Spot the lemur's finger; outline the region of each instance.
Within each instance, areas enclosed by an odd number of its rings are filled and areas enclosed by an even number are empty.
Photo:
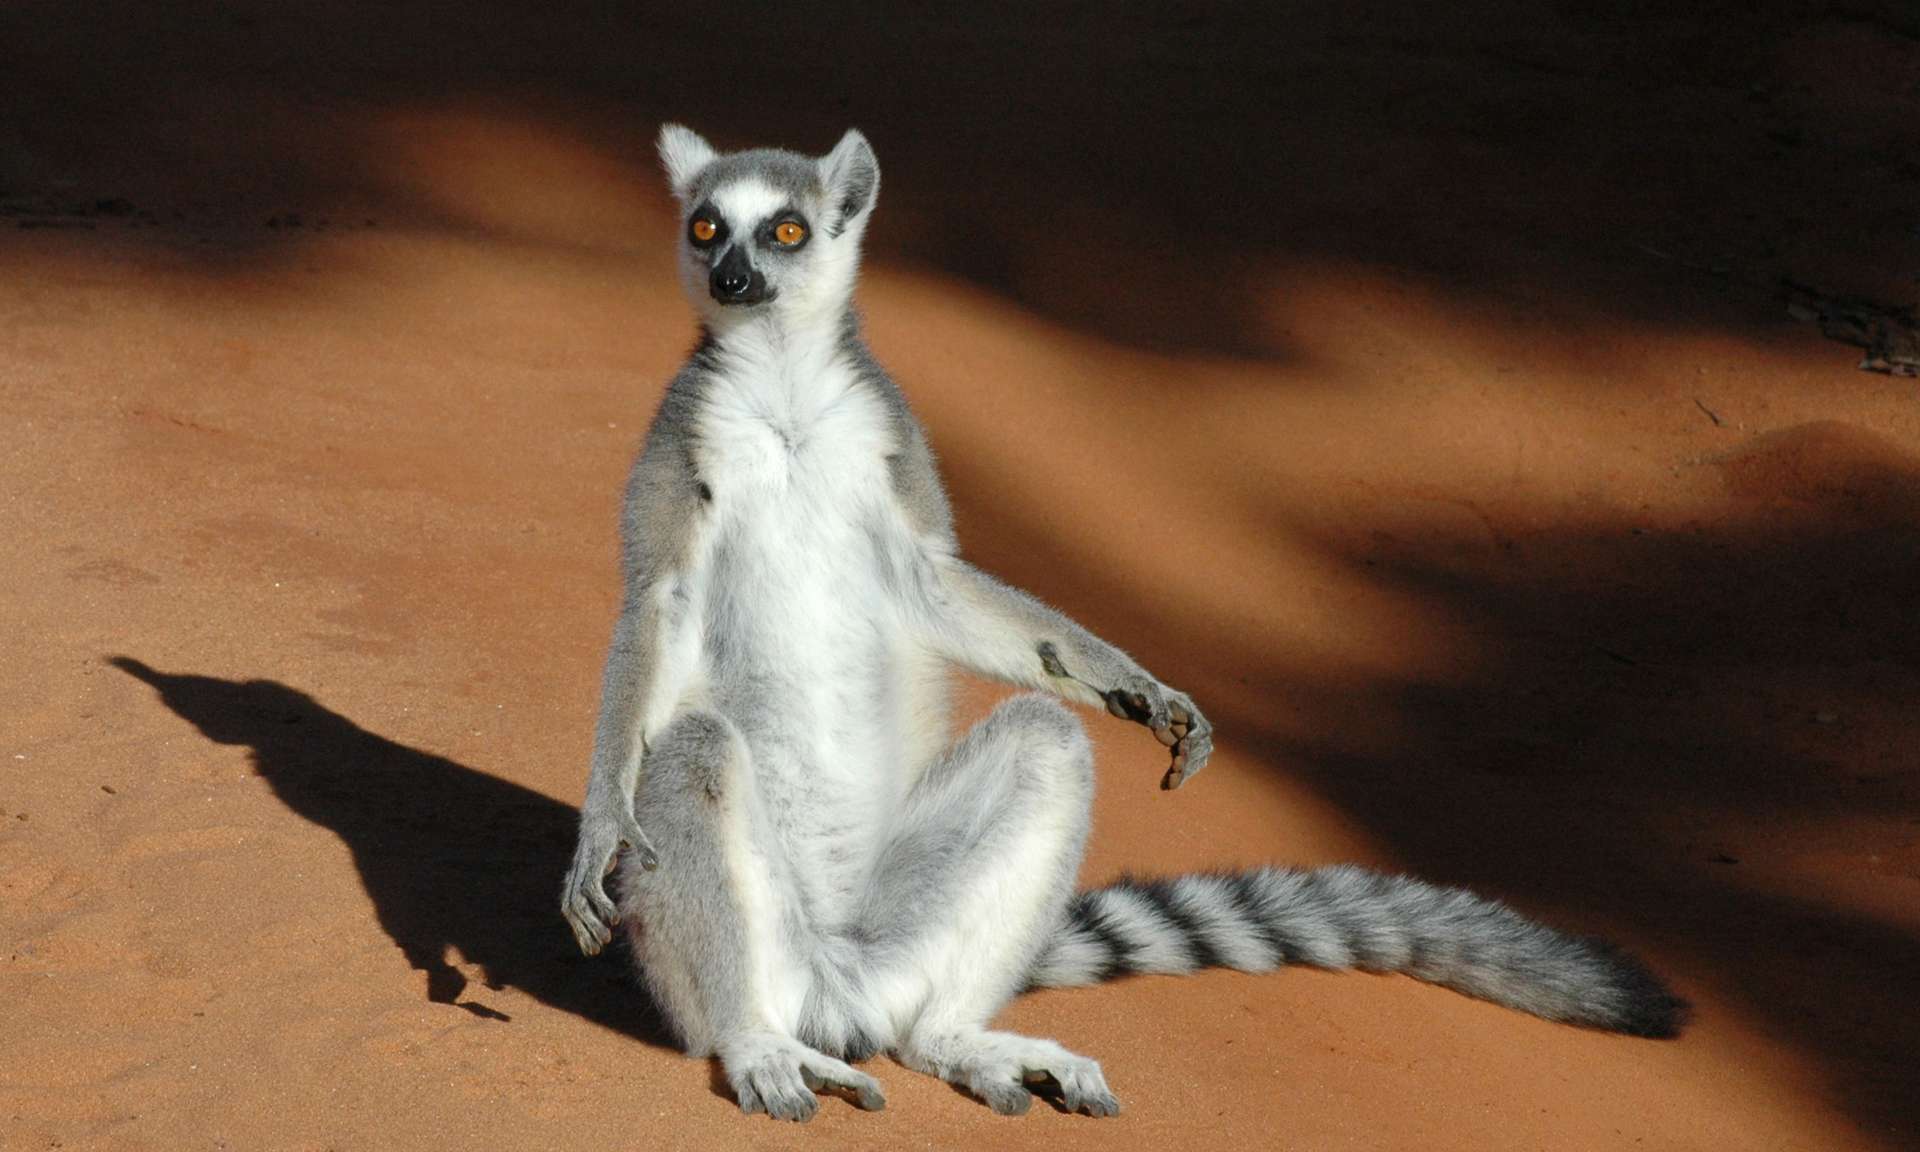
[[[1171,726],[1152,729],[1157,740],[1165,746],[1171,748],[1177,744],[1182,732],[1178,732]]]
[[[1104,698],[1107,709],[1112,716],[1122,719],[1130,719],[1128,711],[1122,702],[1119,692],[1109,692]]]
[[[1168,710],[1170,721],[1169,726],[1176,738],[1185,738],[1195,726],[1195,720],[1192,709],[1178,700],[1170,699],[1168,703]]]
[[[579,892],[570,893],[566,918],[580,948],[586,956],[596,956],[611,938],[611,933],[586,904]]]
[[[619,920],[617,907],[600,884],[589,884],[586,889],[587,897],[594,910],[603,922],[609,925],[616,925]]]
[[[609,928],[618,921],[617,909],[599,885],[590,883],[584,886],[585,920],[591,932],[602,945],[611,938]]]
[[[1204,765],[1208,749],[1189,738],[1183,738],[1174,748],[1174,755],[1170,766],[1162,780],[1162,789],[1167,790],[1177,789]]]
[[[1167,779],[1162,786],[1169,789],[1176,788],[1196,774],[1208,763],[1213,749],[1210,736],[1203,732],[1185,737],[1176,748],[1173,765],[1169,770]]]
[[[585,956],[596,956],[601,950],[601,946],[587,931],[582,925],[569,919],[569,925],[575,937],[577,945]]]
[[[593,955],[593,948],[591,939],[570,907],[567,911],[566,919],[570,930],[576,939],[576,943],[583,953],[589,955]]]
[[[648,872],[657,869],[659,862],[658,853],[636,821],[628,821],[623,832],[623,839],[636,856],[642,868]]]

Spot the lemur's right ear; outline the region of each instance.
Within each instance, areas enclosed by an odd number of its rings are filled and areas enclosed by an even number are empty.
[[[849,129],[832,151],[819,161],[819,168],[833,218],[828,225],[829,234],[837,236],[872,207],[877,197],[879,174],[877,159],[871,146],[860,131]]]
[[[656,144],[672,190],[676,197],[683,197],[692,183],[717,155],[715,149],[702,137],[688,128],[674,123],[666,123],[662,127]]]

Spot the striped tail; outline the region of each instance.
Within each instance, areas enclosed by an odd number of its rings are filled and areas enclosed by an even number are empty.
[[[1674,1037],[1683,1025],[1688,1007],[1637,961],[1601,941],[1565,935],[1469,892],[1345,865],[1311,870],[1265,868],[1244,872],[1196,874],[1155,881],[1128,880],[1075,895],[1064,922],[1037,959],[1029,984],[1035,987],[1080,987],[1131,973],[1186,973],[1213,966],[1258,973],[1294,963],[1330,969],[1397,972],[1544,1018],[1645,1037]]]

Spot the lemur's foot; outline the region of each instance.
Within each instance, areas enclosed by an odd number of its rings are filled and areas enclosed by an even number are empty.
[[[885,1095],[879,1083],[872,1077],[839,1060],[813,1050],[788,1037],[772,1033],[755,1033],[735,1037],[719,1045],[719,1054],[728,1080],[744,1113],[763,1112],[775,1119],[803,1122],[812,1118],[818,1107],[816,1092],[843,1095],[864,1110],[876,1111],[885,1108]]]
[[[1103,694],[1111,715],[1139,723],[1149,728],[1158,740],[1172,751],[1172,762],[1162,781],[1163,789],[1177,788],[1204,767],[1213,752],[1212,726],[1188,696],[1146,677],[1133,677]]]
[[[942,1038],[917,1058],[909,1052],[908,1063],[939,1075],[981,1099],[998,1114],[1019,1115],[1029,1111],[1036,1088],[1046,1097],[1057,1099],[1064,1110],[1099,1117],[1118,1115],[1121,1106],[1108,1087],[1098,1062],[1073,1053],[1051,1041],[1003,1033],[982,1033]]]
[[[1023,1081],[1038,1094],[1058,1098],[1063,1109],[1069,1112],[1082,1112],[1093,1117],[1107,1117],[1119,1115],[1120,1104],[1106,1084],[1102,1070],[1095,1060],[1067,1053],[1068,1061],[1061,1066],[1026,1070]]]

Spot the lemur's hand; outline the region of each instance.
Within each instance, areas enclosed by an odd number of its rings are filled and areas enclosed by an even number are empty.
[[[1177,788],[1204,767],[1212,753],[1212,726],[1188,696],[1145,676],[1130,677],[1103,695],[1109,712],[1116,717],[1132,720],[1149,728],[1160,742],[1172,750],[1172,763],[1162,781],[1163,790]]]
[[[596,955],[611,939],[612,929],[618,922],[618,909],[605,891],[604,880],[614,866],[618,850],[623,843],[636,853],[644,869],[657,868],[658,855],[630,812],[592,813],[583,814],[575,856],[563,889],[562,910],[581,950],[588,956]]]

